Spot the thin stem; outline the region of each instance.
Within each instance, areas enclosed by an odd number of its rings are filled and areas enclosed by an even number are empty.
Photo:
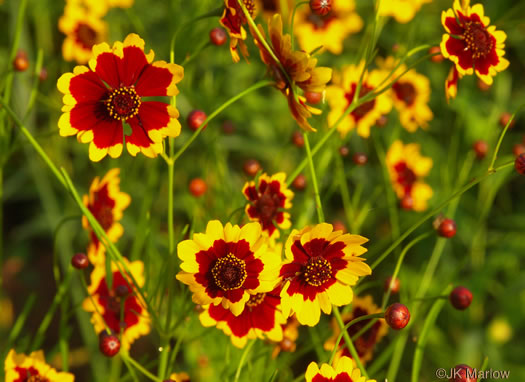
[[[162,382],[162,380],[151,373],[147,370],[141,365],[127,354],[125,353],[121,353],[121,357],[122,357],[124,361],[130,364],[147,377],[151,380],[157,382]]]
[[[118,382],[120,379],[122,360],[121,356],[116,356],[111,359],[111,363],[110,372],[109,382]]]
[[[509,120],[505,126],[498,140],[490,165],[488,169],[489,172],[493,170],[494,166],[501,144],[506,133],[514,119],[517,113],[524,107],[525,107],[525,103],[524,105],[522,105],[514,112]]]
[[[234,379],[234,382],[238,382],[239,380],[241,371],[248,354],[256,341],[255,339],[250,341],[250,342],[246,347],[242,355],[237,368]]]
[[[314,189],[314,193],[316,205],[316,209],[318,217],[318,222],[320,223],[324,222],[324,215],[320,197],[319,189],[318,187],[316,174],[309,142],[308,134],[305,131],[303,134],[304,138],[306,151],[311,174],[312,182]]]
[[[26,111],[24,116],[24,120],[26,120],[33,108],[37,97],[38,91],[38,86],[40,82],[39,77],[40,72],[42,67],[43,59],[43,49],[38,49],[37,57],[34,71],[33,73],[34,79],[30,97]]]
[[[345,326],[340,313],[337,307],[333,305],[333,313],[337,323],[342,333],[343,337],[353,359],[360,370],[362,375],[368,380],[368,375],[362,363],[350,337],[348,333],[345,329]]]

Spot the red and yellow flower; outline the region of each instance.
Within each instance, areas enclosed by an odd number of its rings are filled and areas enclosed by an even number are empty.
[[[182,373],[174,373],[170,375],[170,380],[174,382],[190,382],[191,380],[188,374],[184,372],[180,372]]]
[[[244,58],[248,58],[249,54],[246,45],[244,41],[247,37],[247,33],[243,26],[248,22],[237,0],[224,0],[225,7],[219,23],[228,31],[230,38],[230,51],[234,62],[240,62],[239,49]],[[255,5],[254,0],[243,0],[244,5],[252,17],[255,15],[256,8]]]
[[[95,177],[90,187],[89,195],[83,195],[83,203],[89,210],[97,220],[106,233],[110,241],[114,243],[122,236],[124,230],[122,226],[119,222],[122,218],[123,214],[123,210],[127,208],[131,201],[130,195],[120,191],[120,179],[119,177],[120,169],[111,169],[103,178]],[[93,264],[104,262],[105,258],[105,248],[89,225],[88,219],[84,216],[82,218],[82,224],[85,229],[89,231],[90,241],[88,248],[88,257]]]
[[[283,337],[283,331],[282,326],[286,321],[280,310],[280,288],[278,285],[273,291],[265,293],[259,293],[251,295],[240,315],[236,316],[228,309],[226,309],[220,305],[210,305],[206,306],[204,311],[200,314],[199,318],[203,326],[208,327],[215,326],[231,338],[232,343],[237,347],[242,348],[246,345],[248,339],[253,339],[258,338],[263,339],[267,338],[273,341],[281,341]]]
[[[17,354],[12,348],[7,355],[4,363],[5,377],[5,382],[23,382],[27,381],[44,382],[74,382],[74,375],[66,372],[58,372],[45,362],[43,350],[32,352],[28,357],[24,354]]]
[[[424,128],[428,128],[428,122],[433,119],[433,114],[428,105],[430,98],[430,82],[426,76],[418,73],[414,70],[410,70],[405,73],[406,65],[400,65],[392,74],[391,71],[397,66],[393,57],[389,57],[384,60],[379,60],[379,66],[388,74],[395,78],[404,73],[401,78],[393,84],[391,93],[394,106],[398,111],[401,124],[408,132],[415,132],[419,127]]]
[[[380,16],[390,16],[394,17],[397,22],[402,23],[407,23],[415,17],[415,15],[419,10],[423,4],[431,2],[433,0],[389,0],[387,1],[381,1],[379,6],[379,10],[378,12]]]
[[[288,318],[294,311],[297,319],[301,324],[313,326],[319,322],[321,309],[326,315],[331,313],[332,305],[339,306],[348,304],[352,301],[353,293],[351,286],[355,285],[359,277],[371,274],[371,269],[360,256],[368,250],[360,245],[369,240],[359,235],[344,234],[340,231],[333,231],[333,226],[327,223],[323,223],[312,227],[306,227],[300,231],[294,230],[290,235],[285,246],[285,253],[286,259],[280,270],[280,275],[283,279],[284,285],[281,293],[283,314]]]
[[[357,66],[351,65],[344,68],[340,76],[334,77],[333,85],[327,87],[327,100],[331,110],[328,115],[328,123],[332,127],[353,101],[361,74],[364,69],[364,61]],[[370,129],[383,115],[389,113],[392,107],[392,102],[388,92],[384,92],[373,99],[361,105],[350,113],[338,124],[337,128],[343,138],[350,131],[357,127],[357,134],[364,138],[368,138],[370,134]],[[365,71],[358,97],[362,97],[374,90],[381,84],[384,78],[383,70],[372,70],[371,72]]]
[[[360,359],[363,364],[372,359],[374,348],[381,338],[385,336],[388,331],[388,326],[384,319],[379,319],[373,325],[354,341],[355,348]],[[375,305],[371,296],[368,295],[363,298],[357,297],[353,300],[351,312],[343,313],[342,318],[345,325],[351,321],[362,316],[368,315],[381,312],[381,309]],[[337,338],[342,331],[334,318],[331,323],[333,331],[332,337],[327,340],[324,345],[325,350],[331,351],[334,349]],[[363,320],[349,327],[347,331],[351,338],[355,335],[371,322],[371,320]],[[338,356],[345,356],[352,358],[347,348],[344,343],[339,343]]]
[[[205,233],[195,233],[193,239],[183,241],[178,244],[178,256],[183,261],[181,265],[182,271],[177,274],[177,279],[187,285],[193,293],[192,299],[196,304],[206,305],[210,304],[219,305],[230,310],[236,317],[241,314],[253,294],[269,292],[279,283],[278,273],[280,261],[280,255],[275,248],[268,246],[267,237],[262,234],[262,226],[258,223],[248,223],[241,227],[227,223],[224,227],[218,220],[209,221]]]
[[[247,182],[243,189],[243,194],[249,202],[245,210],[250,220],[259,222],[262,226],[263,231],[271,238],[278,238],[280,234],[276,227],[283,229],[287,229],[291,226],[290,213],[283,211],[292,208],[291,200],[295,194],[286,186],[286,174],[282,172],[272,175],[271,177],[264,173],[259,177],[257,185],[254,181]]]
[[[354,366],[352,360],[347,357],[342,357],[334,362],[334,367],[333,367],[323,362],[320,369],[317,363],[313,362],[310,363],[305,374],[306,382],[376,382],[376,380],[370,380],[361,375],[360,369]]]
[[[414,211],[424,211],[427,207],[427,201],[431,198],[433,193],[431,187],[422,181],[422,178],[426,176],[431,170],[433,163],[431,158],[423,157],[420,153],[420,145],[415,143],[404,145],[400,140],[396,140],[391,146],[387,153],[386,162],[393,187],[399,199],[407,198],[411,198]]]
[[[442,23],[447,33],[443,35],[440,47],[444,57],[450,59],[454,64],[460,76],[476,74],[486,84],[491,85],[493,81],[493,76],[507,68],[509,64],[508,60],[504,58],[506,34],[502,31],[497,31],[495,26],[490,26],[490,19],[484,15],[483,5],[477,4],[470,8],[469,1],[454,0],[453,8],[442,12]]]
[[[294,32],[301,48],[307,52],[311,52],[316,49],[322,46],[334,54],[341,54],[343,50],[343,41],[350,35],[359,32],[363,26],[363,21],[355,11],[355,2],[352,0],[332,0],[332,10],[325,16],[318,15],[311,11],[308,6],[299,7],[296,14],[296,24],[294,27]]]
[[[63,16],[59,19],[58,26],[59,30],[66,35],[65,39],[62,46],[62,52],[63,56],[66,61],[75,61],[80,64],[85,64],[91,59],[93,46],[102,42],[107,38],[107,23],[100,19],[99,15],[92,12],[78,4],[74,3],[68,3],[65,8]]]
[[[93,312],[91,320],[97,334],[103,331],[106,327],[121,338],[122,346],[127,349],[138,338],[150,332],[150,318],[144,302],[138,294],[129,274],[120,272],[116,263],[112,262],[111,266],[112,276],[112,288],[108,287],[105,264],[96,264],[91,274],[91,282],[88,288],[89,297],[85,299],[82,306],[85,311]],[[124,263],[139,287],[144,287],[144,264],[140,261],[130,262],[124,258]]]
[[[123,148],[124,140],[129,153],[134,156],[139,152],[149,157],[154,157],[163,151],[163,139],[168,136],[175,137],[180,134],[180,124],[177,119],[179,115],[177,109],[170,105],[159,101],[145,101],[142,97],[167,96],[174,96],[179,93],[176,84],[183,78],[183,68],[175,64],[169,64],[164,61],[153,62],[154,52],[144,53],[144,41],[137,34],[129,34],[123,42],[115,42],[111,49],[107,43],[98,44],[93,47],[93,57],[89,62],[89,68],[85,66],[75,66],[73,73],[64,73],[58,81],[57,87],[64,95],[62,113],[58,123],[60,136],[69,136],[76,135],[79,142],[86,143],[91,142],[89,149],[89,156],[92,161],[99,161],[108,154],[113,158],[120,157]],[[124,138],[123,121],[131,127],[131,134]]]
[[[289,107],[293,117],[302,129],[309,131],[316,131],[307,121],[313,114],[320,114],[321,111],[306,104],[306,99],[296,93],[296,86],[306,92],[323,93],[332,75],[332,69],[327,67],[316,67],[318,61],[305,52],[292,50],[291,36],[287,34],[283,36],[281,15],[277,14],[268,21],[268,27],[271,52],[268,51],[255,32],[253,32],[255,43],[259,48],[262,61],[267,65],[270,73],[276,81],[276,86],[287,98]],[[262,36],[266,36],[262,27],[258,24],[258,29]],[[279,61],[276,61],[273,56]]]

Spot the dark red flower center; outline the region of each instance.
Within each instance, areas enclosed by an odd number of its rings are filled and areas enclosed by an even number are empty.
[[[366,115],[374,108],[375,104],[375,99],[367,102],[361,105],[351,112],[351,114],[354,118],[356,122],[363,118]],[[344,94],[349,106],[352,102],[356,91],[357,85],[355,83],[351,85],[351,92]],[[362,84],[359,94],[360,99],[374,89],[366,84]]]
[[[137,94],[133,86],[129,87],[121,87],[111,91],[107,100],[106,101],[106,106],[110,116],[117,120],[125,120],[138,114],[139,108],[141,104],[141,99]]]
[[[14,382],[51,382],[49,379],[44,377],[39,374],[38,370],[37,370],[33,367],[26,368],[16,367],[15,370],[18,374],[19,378],[14,380]]]
[[[264,293],[258,293],[256,294],[251,296],[249,300],[247,301],[246,305],[251,308],[260,305],[264,300],[266,294]]]
[[[275,13],[278,11],[277,2],[280,0],[263,0],[262,3],[263,10],[266,11],[270,12]]]
[[[311,23],[315,30],[322,29],[326,29],[332,21],[336,20],[337,18],[336,14],[333,11],[328,14],[324,16],[316,14],[317,13],[310,12],[308,16],[307,15],[307,20]]]
[[[304,271],[304,278],[306,282],[310,285],[315,286],[319,286],[321,285],[332,277],[332,269],[331,265],[328,260],[321,256],[309,258]]]
[[[464,25],[465,30],[464,35],[467,46],[471,51],[473,59],[479,58],[483,58],[487,56],[492,51],[493,45],[492,37],[491,36],[483,25],[479,22],[468,21]]]
[[[212,274],[215,282],[218,287],[225,291],[236,289],[242,286],[247,277],[246,266],[245,262],[235,256],[231,252],[225,256],[218,259],[212,269]]]
[[[417,181],[417,176],[412,169],[408,167],[407,162],[401,161],[394,166],[394,170],[396,171],[397,175],[397,183],[404,187],[405,191],[405,194],[410,194],[413,184]]]
[[[83,46],[86,50],[90,50],[98,41],[98,35],[96,31],[88,25],[83,23],[79,23],[76,28],[74,32],[77,42]]]
[[[355,342],[356,349],[359,356],[361,357],[367,353],[367,351],[373,350],[374,347],[377,341],[377,337],[381,324],[378,320],[373,325],[362,334]],[[365,320],[357,323],[349,327],[347,331],[351,337],[352,337],[361,331],[365,327],[369,324],[371,320]],[[357,318],[370,314],[367,310],[357,307],[353,309],[352,316],[347,320],[345,320],[345,324]],[[345,346],[345,355],[350,356],[350,354]]]
[[[114,222],[113,211],[111,207],[106,205],[102,205],[96,212],[95,216],[97,220],[104,230],[107,232]]]
[[[260,219],[264,221],[271,221],[278,211],[278,208],[281,202],[278,194],[272,193],[271,194],[269,186],[265,191],[255,203],[255,206],[259,214]]]
[[[407,82],[397,82],[391,87],[393,87],[396,97],[400,100],[404,102],[407,106],[411,106],[414,102],[417,94],[415,87],[411,83]]]

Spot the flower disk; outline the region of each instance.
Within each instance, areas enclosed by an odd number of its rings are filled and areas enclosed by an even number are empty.
[[[180,134],[179,113],[173,106],[157,101],[145,101],[143,97],[174,96],[179,93],[176,85],[183,77],[183,68],[175,64],[169,64],[163,61],[153,61],[154,52],[144,53],[145,42],[137,34],[129,34],[123,42],[115,42],[111,49],[105,42],[92,47],[92,57],[89,61],[89,68],[85,66],[75,66],[73,73],[64,73],[57,82],[58,90],[63,93],[63,113],[58,122],[60,136],[69,136],[76,135],[79,142],[89,143],[89,158],[93,161],[99,161],[108,154],[113,158],[120,157],[125,142],[128,153],[134,156],[139,152],[149,157],[154,157],[163,151],[163,138],[168,137],[176,137]],[[130,126],[131,134],[124,136],[123,121]]]
[[[289,212],[284,212],[285,209],[290,209],[292,205],[291,200],[294,196],[293,192],[286,187],[286,174],[281,172],[271,176],[271,177],[264,173],[258,178],[258,185],[253,181],[246,183],[243,189],[243,193],[249,202],[245,210],[251,221],[258,221],[262,226],[263,231],[268,234],[269,237],[276,238],[280,236],[279,231],[276,226],[282,229],[288,229],[291,225]]]
[[[352,360],[347,357],[342,357],[334,363],[334,368],[327,364],[322,364],[320,369],[317,363],[313,362],[310,363],[305,374],[306,382],[377,382],[374,380],[370,380],[363,376],[361,374],[360,370],[356,367],[354,368]]]
[[[504,58],[506,34],[502,31],[497,31],[495,26],[489,26],[491,20],[484,15],[483,5],[479,4],[470,7],[467,1],[454,0],[453,8],[442,12],[441,22],[447,33],[443,35],[440,47],[444,57],[450,59],[454,64],[460,76],[476,74],[480,79],[488,85],[492,84],[494,76],[508,67],[509,61]]]
[[[41,351],[32,352],[28,357],[24,354],[17,354],[12,348],[7,355],[4,365],[5,375],[5,382],[74,382],[74,374],[63,372],[58,372],[46,363],[43,352]]]
[[[83,202],[102,227],[106,233],[111,242],[116,243],[125,231],[119,222],[122,218],[123,214],[123,210],[127,208],[131,201],[130,195],[120,191],[120,179],[119,177],[120,169],[111,169],[100,181],[99,177],[95,177],[90,187],[89,195],[83,195]],[[90,226],[87,218],[83,215],[82,222],[84,229],[88,230],[90,237],[90,242],[88,248],[88,257],[93,264],[100,263],[104,263],[105,257],[105,249]]]
[[[198,304],[205,305],[211,304],[216,305],[222,304],[223,308],[231,311],[235,317],[240,315],[253,294],[269,292],[275,287],[279,280],[278,275],[278,269],[280,257],[276,250],[268,247],[267,237],[263,236],[260,223],[252,223],[246,224],[241,228],[228,223],[224,226],[217,220],[208,222],[206,233],[195,233],[192,240],[186,240],[178,244],[178,256],[183,262],[181,266],[182,271],[177,274],[177,279],[187,285],[193,293],[193,301]],[[212,312],[216,308],[210,308]]]
[[[298,320],[301,324],[313,326],[319,322],[321,309],[326,315],[331,313],[332,305],[341,306],[350,303],[353,297],[351,286],[357,282],[359,276],[371,275],[371,270],[360,256],[368,250],[360,245],[369,240],[359,235],[342,234],[342,231],[334,231],[331,224],[323,223],[313,227],[307,227],[300,231],[294,230],[288,238],[285,249],[286,260],[281,267],[280,274],[284,281],[283,289],[281,294],[283,313],[288,318],[294,311]]]

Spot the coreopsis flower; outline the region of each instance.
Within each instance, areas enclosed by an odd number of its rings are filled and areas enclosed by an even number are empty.
[[[290,213],[283,211],[292,208],[291,200],[295,194],[286,186],[286,173],[280,172],[269,177],[265,172],[257,179],[257,184],[253,181],[247,182],[243,188],[243,194],[249,202],[245,209],[247,216],[253,221],[258,221],[262,226],[263,231],[271,238],[278,238],[280,235],[278,228],[287,229],[291,226]]]
[[[491,85],[493,81],[493,76],[507,68],[509,64],[508,60],[503,58],[505,45],[506,34],[502,31],[497,31],[495,26],[490,26],[490,19],[484,15],[484,9],[482,4],[476,4],[470,8],[469,1],[454,0],[453,8],[442,12],[441,20],[446,32],[442,37],[441,48],[442,55],[452,61],[461,76],[475,74],[486,84]]]
[[[236,316],[228,309],[226,309],[220,305],[209,305],[205,307],[199,318],[203,326],[208,327],[215,326],[223,331],[226,335],[230,336],[232,342],[236,347],[243,348],[249,339],[253,339],[258,338],[263,339],[267,338],[273,341],[281,341],[283,337],[283,331],[282,326],[286,321],[280,310],[280,285],[272,291],[265,293],[259,293],[251,295],[240,315]]]
[[[89,210],[97,220],[106,233],[110,241],[114,243],[122,236],[124,230],[119,221],[123,218],[123,210],[127,208],[131,201],[130,195],[120,191],[120,179],[119,177],[120,169],[111,169],[103,178],[95,177],[90,187],[89,194],[83,196],[83,203]],[[98,239],[85,216],[82,216],[82,224],[85,229],[89,231],[90,239],[87,253],[90,260],[93,264],[104,262],[105,258],[105,247]]]
[[[357,65],[350,65],[344,68],[341,75],[334,78],[333,84],[327,88],[327,100],[330,107],[330,111],[328,115],[328,123],[332,126],[343,114],[348,107],[353,101],[361,74],[364,68],[364,61]],[[388,91],[379,95],[375,98],[359,106],[350,113],[338,124],[337,128],[343,138],[352,129],[357,128],[358,135],[364,138],[368,138],[370,134],[370,128],[385,114],[389,113],[392,107],[392,101]],[[380,70],[373,70],[369,72],[366,70],[363,76],[363,79],[359,93],[359,97],[362,97],[374,90],[381,84],[384,78],[384,73]]]
[[[422,178],[428,174],[433,165],[432,158],[424,157],[420,154],[420,145],[415,143],[404,145],[400,140],[396,140],[389,149],[386,156],[386,162],[393,187],[399,199],[407,198],[411,198],[412,208],[416,211],[424,211],[427,207],[427,202],[432,196],[433,192],[429,185],[423,182]]]
[[[85,64],[91,59],[93,46],[102,42],[107,38],[107,23],[102,20],[99,15],[92,12],[78,4],[74,3],[68,3],[64,9],[64,13],[60,18],[58,24],[59,30],[66,35],[62,48],[63,58],[67,61],[75,61],[80,64]]]
[[[43,350],[32,352],[28,357],[24,354],[17,354],[14,349],[11,349],[8,354],[4,362],[5,382],[74,382],[74,375],[66,372],[58,372],[45,362]]]
[[[91,321],[97,334],[102,332],[107,326],[113,333],[121,338],[122,347],[126,349],[138,338],[150,332],[150,318],[145,303],[138,294],[129,274],[121,274],[116,263],[112,262],[111,266],[112,276],[112,285],[110,290],[107,282],[106,267],[104,263],[96,264],[91,274],[91,280],[88,290],[89,297],[85,299],[82,305],[83,309],[88,312],[93,312]],[[125,257],[123,260],[137,284],[141,289],[144,285],[144,263],[140,261],[129,262]]]
[[[334,367],[333,367],[323,362],[320,369],[317,363],[313,362],[310,363],[305,374],[306,382],[376,382],[376,380],[371,380],[361,375],[360,369],[354,366],[352,360],[347,357],[342,357],[334,362]]]
[[[187,373],[183,372],[179,373],[174,373],[170,375],[170,380],[174,382],[189,382],[191,381],[189,376]]]
[[[239,49],[244,58],[246,59],[249,55],[245,41],[247,37],[247,33],[243,26],[248,22],[237,0],[224,0],[225,7],[222,15],[220,19],[220,24],[228,31],[230,38],[230,52],[234,62],[240,62]],[[254,0],[243,0],[244,5],[252,17],[255,15],[256,8],[255,5]]]
[[[221,304],[225,309],[229,309],[236,317],[240,315],[253,294],[269,292],[279,283],[278,270],[280,262],[280,255],[275,248],[268,246],[267,237],[262,234],[262,226],[258,223],[248,223],[242,227],[228,223],[223,227],[220,221],[214,220],[207,224],[206,233],[195,233],[192,239],[179,242],[177,249],[179,257],[182,261],[181,267],[182,271],[177,274],[177,279],[187,285],[193,293],[192,299],[196,304],[206,305],[210,304],[217,305]]]
[[[294,28],[294,32],[301,48],[309,53],[322,46],[333,54],[341,54],[343,50],[343,41],[350,35],[359,32],[363,26],[363,21],[355,11],[355,4],[354,0],[332,0],[331,10],[326,16],[316,15],[308,6],[298,7],[296,15],[296,22]]]
[[[85,66],[75,66],[73,73],[64,73],[58,81],[57,87],[64,95],[62,113],[58,123],[60,136],[69,136],[76,135],[79,142],[86,143],[90,142],[89,156],[92,161],[99,161],[108,154],[114,158],[121,156],[124,140],[128,151],[133,156],[140,152],[149,157],[154,157],[163,151],[163,139],[168,136],[175,137],[180,134],[180,124],[177,119],[179,114],[176,108],[163,102],[146,100],[142,97],[173,96],[179,93],[176,84],[183,78],[183,67],[161,61],[153,62],[154,54],[152,50],[146,55],[144,51],[145,42],[137,34],[129,34],[123,43],[116,41],[111,49],[107,43],[98,44],[93,47],[93,57],[89,62],[89,68]],[[131,127],[131,134],[124,137],[123,121]]]
[[[267,65],[270,73],[276,81],[276,86],[287,98],[289,107],[293,117],[302,129],[309,131],[316,131],[307,121],[313,114],[320,114],[321,111],[306,104],[306,99],[296,93],[296,86],[306,92],[323,93],[332,75],[332,69],[327,67],[316,67],[317,60],[304,51],[292,51],[291,36],[282,32],[282,20],[280,14],[275,14],[268,22],[268,28],[270,47],[279,62],[275,61],[271,54],[253,31],[255,42],[259,49],[262,61]],[[261,35],[265,36],[262,26],[257,25]]]
[[[368,250],[360,245],[369,240],[359,235],[344,234],[340,231],[333,231],[333,225],[326,223],[322,223],[312,227],[307,227],[299,231],[293,230],[288,239],[285,246],[285,253],[286,259],[281,267],[280,275],[283,279],[284,284],[281,294],[281,301],[283,313],[286,317],[295,312],[297,319],[301,324],[313,326],[319,322],[321,309],[326,315],[331,313],[332,305],[339,306],[349,304],[353,298],[353,292],[351,286],[355,285],[359,277],[371,274],[371,269],[360,256]]]
[[[385,336],[388,331],[388,326],[384,319],[379,319],[373,325],[354,341],[355,348],[360,359],[363,364],[372,359],[374,348],[381,338]],[[368,315],[381,312],[381,309],[375,305],[371,296],[368,295],[363,298],[357,297],[353,300],[351,312],[342,313],[342,318],[345,325],[351,321],[362,316]],[[332,351],[335,345],[337,338],[342,331],[334,318],[331,323],[333,331],[333,335],[325,342],[324,346],[325,350]],[[350,326],[347,330],[350,337],[354,336],[370,323],[371,320],[364,320]],[[352,358],[350,353],[344,342],[339,343],[338,356],[346,356]]]
[[[394,106],[398,111],[401,124],[408,132],[415,132],[419,127],[424,128],[428,127],[428,122],[433,118],[433,114],[428,105],[430,98],[430,82],[428,78],[412,69],[403,74],[392,86],[391,94]],[[391,70],[395,68],[396,64],[393,57],[389,57],[384,60],[379,60],[379,65],[386,73],[390,74]],[[406,65],[401,65],[391,74],[394,79],[406,71]]]
[[[433,0],[389,0],[387,1],[381,1],[379,6],[379,10],[378,12],[380,16],[390,16],[394,17],[397,22],[402,23],[407,23],[413,19],[423,4],[431,2]]]

